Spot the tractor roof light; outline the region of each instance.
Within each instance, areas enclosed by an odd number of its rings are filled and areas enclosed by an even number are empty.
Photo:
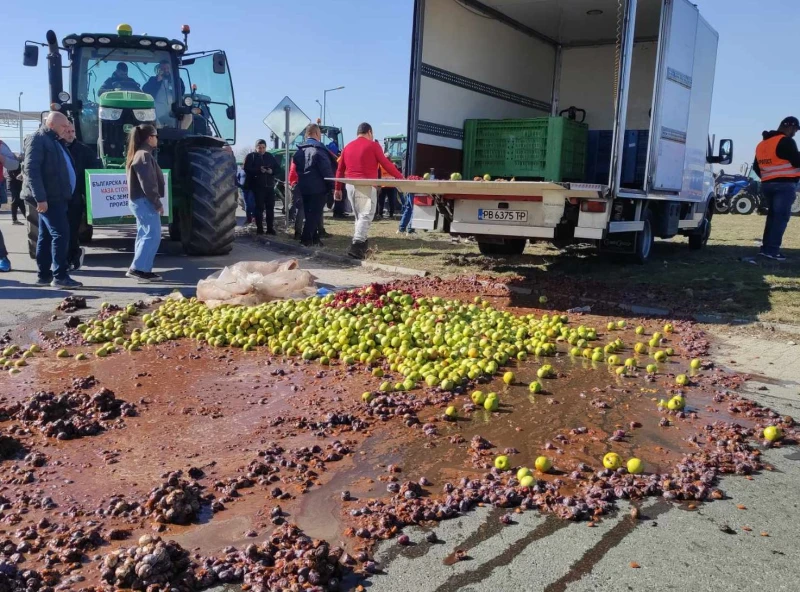
[[[69,101],[71,97],[69,93],[65,91],[61,91],[58,95],[58,99],[63,103],[65,103]]]
[[[78,40],[74,37],[64,38],[64,44],[67,46],[72,46],[77,44]]]
[[[104,44],[109,44],[111,41],[111,39],[107,37],[99,37],[98,40],[99,43]]]
[[[168,45],[169,44],[165,41],[161,40],[155,42],[156,47],[163,48],[167,47]]]
[[[184,99],[184,105],[187,107],[192,107],[194,102],[192,97],[190,96],[186,96]]]
[[[95,42],[95,38],[90,36],[85,36],[81,38],[82,43],[91,44]]]
[[[148,39],[141,39],[139,42],[139,44],[143,46],[148,47],[152,45],[152,41]]]
[[[131,36],[133,32],[131,26],[127,24],[123,23],[117,26],[117,34],[120,36]]]
[[[173,43],[171,46],[172,49],[176,51],[183,51],[184,47],[182,44],[178,43]]]

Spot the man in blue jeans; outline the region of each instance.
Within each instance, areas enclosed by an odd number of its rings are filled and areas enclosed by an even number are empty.
[[[68,257],[69,239],[68,206],[76,187],[77,177],[72,157],[59,140],[67,137],[70,122],[65,115],[59,112],[50,112],[47,117],[44,125],[36,132],[26,138],[25,143],[23,198],[35,207],[39,215],[39,231],[36,253],[38,272],[37,284],[63,288],[79,288],[82,284],[70,278]]]
[[[780,251],[783,236],[791,216],[791,207],[796,198],[797,185],[800,180],[800,153],[794,138],[800,127],[800,121],[795,117],[787,117],[781,123],[777,131],[763,131],[763,140],[758,144],[753,169],[762,180],[762,191],[769,207],[761,248],[759,255],[775,261],[785,261],[786,257]]]

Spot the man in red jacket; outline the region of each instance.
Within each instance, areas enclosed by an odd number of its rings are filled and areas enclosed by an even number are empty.
[[[384,154],[380,145],[375,142],[372,127],[367,123],[361,123],[357,131],[358,137],[345,147],[339,160],[336,178],[365,179],[378,179],[378,166],[380,165],[392,176],[400,180],[404,176]],[[346,187],[348,199],[355,216],[355,228],[353,241],[347,254],[356,259],[364,259],[368,248],[368,231],[377,209],[377,189],[374,185],[367,194],[348,183]],[[337,182],[334,197],[337,202],[342,200],[342,184]]]

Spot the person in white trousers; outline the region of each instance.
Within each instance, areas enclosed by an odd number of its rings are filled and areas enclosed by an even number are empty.
[[[377,180],[379,163],[391,175],[400,180],[404,176],[384,154],[380,145],[375,142],[372,127],[367,123],[361,123],[357,131],[358,137],[347,145],[342,152],[337,169],[336,178]],[[373,185],[366,193],[363,188],[358,189],[353,185],[347,183],[346,188],[348,200],[355,216],[354,239],[347,254],[356,259],[364,259],[367,253],[369,229],[377,208],[377,188]],[[343,200],[343,183],[336,183],[334,198],[338,201]]]

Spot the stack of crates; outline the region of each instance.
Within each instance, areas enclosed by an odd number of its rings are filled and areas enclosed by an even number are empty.
[[[586,124],[562,117],[543,117],[545,118],[493,120],[465,120],[463,151],[463,173],[465,180],[488,174],[494,177],[509,178],[514,177],[519,180],[584,181],[588,128]]]
[[[630,130],[625,133],[623,153],[621,184],[624,187],[641,189],[644,185],[649,138],[649,130]],[[589,130],[587,141],[586,170],[586,183],[608,184],[612,149],[613,131],[609,130]]]

